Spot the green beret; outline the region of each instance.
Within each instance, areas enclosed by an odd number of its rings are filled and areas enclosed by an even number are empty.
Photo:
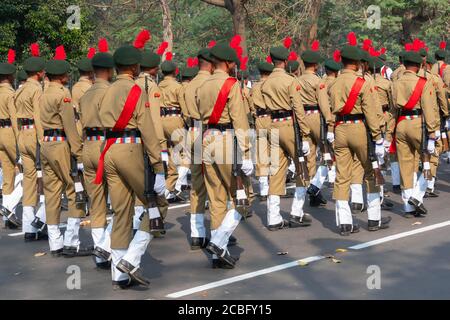
[[[380,69],[382,68],[384,64],[382,60],[378,57],[371,57],[369,60],[369,67],[371,70],[376,69]]]
[[[113,57],[110,53],[104,52],[100,52],[95,54],[91,61],[93,68],[114,68],[115,66]]]
[[[336,72],[341,70],[342,68],[342,64],[335,61],[335,60],[331,58],[324,61],[326,62],[324,64],[325,68]]]
[[[239,79],[247,79],[249,76],[249,71],[247,70],[240,70],[239,73]]]
[[[154,52],[150,50],[144,50],[142,54],[142,56],[141,67],[148,68],[154,68],[158,66],[161,62],[161,57],[157,54]]]
[[[193,78],[198,74],[199,68],[197,67],[191,67],[193,68],[185,67],[181,72],[181,77],[185,79],[186,78]]]
[[[222,61],[236,62],[236,64],[239,60],[239,59],[234,49],[232,48],[227,44],[218,44],[211,48],[210,52],[211,56],[212,56]]]
[[[26,81],[28,78],[28,76],[26,72],[25,73],[25,69],[24,71],[23,69],[19,71],[17,77],[18,81]]]
[[[286,67],[286,71],[289,72],[293,72],[297,71],[300,65],[300,63],[296,60],[289,60]]]
[[[386,61],[387,59],[387,55],[386,54],[382,54],[378,57],[383,61]]]
[[[441,49],[435,52],[435,58],[438,60],[445,60],[446,58],[446,51]]]
[[[419,53],[413,51],[409,51],[405,53],[403,59],[404,62],[408,62],[416,64],[420,64],[423,62],[423,58],[421,57]]]
[[[282,60],[280,61],[286,60],[288,59],[289,53],[288,49],[283,46],[280,46],[276,47],[272,47],[270,50],[270,55],[273,60]]]
[[[161,71],[166,74],[168,74],[173,73],[176,69],[177,68],[176,64],[172,61],[165,60],[161,65]]]
[[[142,59],[142,55],[141,51],[133,46],[127,45],[128,46],[123,46],[119,48],[115,51],[113,55],[114,61],[116,65],[130,66],[133,65],[140,64],[140,63]]]
[[[301,58],[305,63],[314,64],[321,63],[323,60],[321,56],[318,51],[306,50],[301,54]]]
[[[0,75],[8,75],[15,74],[16,70],[16,69],[15,65],[4,62],[2,63],[0,63]]]
[[[211,50],[208,48],[204,48],[200,50],[197,55],[198,58],[201,59],[211,62]]]
[[[429,56],[428,55],[428,53],[425,48],[423,48],[419,50],[419,52],[420,56],[425,57]]]
[[[361,61],[366,62],[370,62],[371,58],[371,57],[368,51],[366,51],[361,49],[360,51],[361,55]]]
[[[61,75],[65,74],[69,72],[71,68],[70,63],[64,60],[51,60],[46,63],[45,69],[46,73],[50,74],[51,75]]]
[[[356,61],[360,61],[361,59],[361,51],[358,47],[354,46],[346,45],[342,48],[341,53],[341,57],[346,59]]]
[[[399,58],[402,59],[403,59],[404,55],[405,55],[406,51],[401,51],[398,55]]]
[[[428,55],[426,61],[428,64],[435,64],[437,62],[435,58],[434,58],[430,55]]]
[[[45,69],[45,65],[46,63],[44,59],[40,57],[33,57],[35,56],[27,58],[24,62],[23,67],[23,69],[27,72],[37,72],[41,71]]]
[[[259,62],[257,65],[258,70],[262,73],[271,73],[273,71],[274,67],[274,65],[269,63],[265,61],[263,62]]]
[[[93,71],[93,68],[91,63],[91,59],[90,59],[86,57],[82,57],[77,63],[77,67],[80,71],[85,72],[89,72]]]

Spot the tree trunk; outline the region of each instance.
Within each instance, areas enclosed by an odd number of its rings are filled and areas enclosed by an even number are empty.
[[[172,52],[173,48],[173,38],[172,23],[170,11],[169,4],[168,5],[169,0],[159,0],[162,10],[162,14],[163,36],[163,41],[169,42],[168,43],[167,53],[168,51]],[[165,56],[163,56],[161,60],[165,60]]]
[[[312,43],[316,38],[317,40],[318,32],[318,20],[319,18],[322,1],[320,0],[311,0],[310,8],[311,8],[309,13],[310,19],[311,22],[306,31],[306,35],[302,40],[300,48],[302,52],[303,51],[309,48]]]

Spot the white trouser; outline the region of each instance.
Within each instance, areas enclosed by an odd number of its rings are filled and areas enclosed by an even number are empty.
[[[329,183],[333,183],[335,182],[336,174],[336,166],[335,168],[334,164],[328,172],[328,181]]]
[[[97,247],[104,233],[104,228],[92,228],[91,230],[91,234],[93,241],[94,247]],[[104,262],[105,260],[101,258],[95,256],[95,259],[97,263]]]
[[[406,189],[402,190],[402,197],[404,212],[411,212],[415,211],[415,207],[407,203],[409,199],[413,193],[413,189],[412,188],[410,189]]]
[[[214,238],[217,232],[216,232],[217,230],[215,229],[210,231],[211,235],[211,239]],[[212,259],[218,259],[217,255],[213,254],[212,257]]]
[[[380,194],[378,193],[368,193],[367,196],[367,206],[368,220],[372,220],[377,221],[381,220],[381,207]]]
[[[308,190],[304,187],[296,187],[294,197],[291,208],[291,215],[296,216],[301,218],[304,215],[303,208],[305,202],[305,198],[307,191]]]
[[[292,172],[293,173],[295,173],[296,170],[294,161],[291,160],[290,164],[288,168],[288,170]]]
[[[152,208],[148,208],[148,210],[149,218],[152,219],[158,218],[160,217],[160,213],[158,207],[154,207]]]
[[[38,209],[36,213],[36,217],[38,217],[41,222],[46,223],[46,218],[45,201],[45,197],[44,195],[40,195],[39,198],[39,205]]]
[[[397,162],[391,162],[391,171],[392,181],[392,185],[397,186],[401,185],[400,184],[400,174],[399,163]]]
[[[206,236],[206,231],[204,223],[204,214],[202,213],[191,213],[190,217],[191,235],[192,238],[205,238]]]
[[[69,217],[67,221],[67,225],[66,230],[64,234],[64,246],[76,247],[78,248],[80,243],[79,236],[79,231],[81,220],[81,218],[75,218]]]
[[[434,189],[435,181],[435,177],[432,177],[432,179],[428,181],[427,182],[427,188],[431,190],[433,193]]]
[[[311,181],[311,184],[315,186],[320,189],[321,189],[326,179],[328,174],[328,170],[327,166],[319,166],[314,177]]]
[[[140,266],[141,259],[145,252],[149,243],[153,237],[150,233],[138,230],[134,236],[125,254],[122,258],[128,262],[133,266],[136,267]]]
[[[183,166],[179,166],[177,170],[178,172],[178,178],[175,185],[175,190],[180,191],[182,190],[182,186],[184,185],[188,185],[187,176],[189,172],[189,170],[188,168]]]
[[[351,203],[355,203],[362,204],[364,203],[363,196],[362,184],[352,184],[350,185],[351,191]]]
[[[34,207],[30,206],[25,206],[24,208],[23,206],[22,224],[22,228],[23,232],[28,233],[36,233],[37,231],[37,229],[32,226],[31,225],[35,217],[34,212]]]
[[[267,221],[268,225],[275,225],[280,223],[284,220],[283,219],[280,213],[280,196],[276,195],[270,195],[267,199]]]
[[[350,207],[348,201],[344,200],[336,200],[336,206],[335,210],[336,214],[336,222],[337,226],[341,225],[342,224],[353,224],[352,215]]]
[[[111,258],[112,256],[111,265],[112,280],[115,281],[120,281],[129,279],[129,278],[128,274],[120,272],[116,267],[116,266],[123,257],[127,252],[127,250],[125,249],[113,249],[111,252]]]
[[[138,230],[140,226],[141,220],[140,218],[144,211],[145,210],[143,206],[135,206],[134,208],[133,225],[133,229]]]
[[[217,228],[213,237],[212,235],[211,242],[217,246],[221,248],[226,250],[227,248],[229,238],[236,228],[241,220],[241,216],[237,210],[231,208],[227,213],[218,229]]]
[[[64,245],[64,241],[63,236],[61,233],[58,225],[48,225],[48,237],[50,250],[53,251],[57,250],[62,249]]]
[[[97,246],[106,251],[110,253],[111,253],[111,246],[110,248],[111,240],[111,233],[113,225],[113,220],[112,218],[110,222],[107,226],[102,235],[102,236],[97,244]]]
[[[262,196],[266,196],[268,195],[269,187],[268,177],[266,176],[263,176],[259,177],[259,185],[260,195]]]
[[[424,177],[423,174],[421,174],[413,190],[412,197],[416,199],[421,203],[423,202],[423,198],[425,194],[427,187],[427,181]]]

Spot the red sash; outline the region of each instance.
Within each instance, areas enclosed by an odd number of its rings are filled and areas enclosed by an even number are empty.
[[[427,79],[422,77],[420,77],[409,99],[402,109],[409,110],[407,111],[413,110],[413,109],[416,105],[420,99],[425,85],[427,81]],[[389,150],[389,152],[393,154],[396,153],[396,141],[395,136],[394,136],[391,144]],[[402,121],[406,119],[406,116],[400,116],[397,121],[396,126]]]
[[[443,73],[445,69],[447,66],[446,62],[445,64],[444,62],[439,69],[439,74],[441,78],[443,77]]]
[[[228,77],[230,78],[226,79],[223,85],[220,90],[211,115],[209,119],[208,124],[216,124],[218,123],[220,119],[224,109],[230,92],[232,87],[236,83],[237,79],[232,77]]]
[[[352,87],[347,100],[343,108],[340,113],[340,115],[345,115],[350,114],[354,107],[363,85],[364,85],[365,81],[365,79],[360,77],[357,77]]]
[[[381,74],[384,78],[386,74],[386,71],[387,67],[385,66],[383,66],[381,70]]]
[[[113,131],[123,131],[126,127],[131,119],[136,106],[141,94],[141,89],[138,85],[134,85],[131,89],[126,100],[122,111],[119,117],[112,130]],[[101,154],[98,162],[98,166],[95,179],[93,184],[101,184],[103,180],[104,164],[104,160],[106,152],[108,151],[112,144],[114,144],[117,138],[109,138],[106,140],[106,144]]]

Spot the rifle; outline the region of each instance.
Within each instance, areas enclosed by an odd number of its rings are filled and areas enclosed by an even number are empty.
[[[36,144],[36,157],[35,166],[37,173],[37,185],[38,193],[39,195],[43,195],[43,182],[42,173],[41,154],[40,145],[38,141]]]
[[[18,168],[20,173],[23,173],[23,166],[21,162],[21,160],[19,148],[17,142],[16,143],[16,164]]]
[[[232,173],[235,178],[236,184],[236,194],[235,203],[236,209],[245,219],[248,213],[249,201],[245,191],[245,189],[241,175],[241,169],[238,163],[238,144],[236,134],[233,138],[233,156]]]
[[[371,161],[373,170],[374,171],[375,185],[378,186],[384,185],[385,181],[380,168],[377,156],[375,152],[375,148],[374,143],[371,136],[370,129],[368,125],[366,120],[364,119],[363,121],[366,128],[366,132],[368,151],[369,160]]]
[[[332,153],[333,152],[331,147],[327,140],[326,136],[327,132],[325,119],[323,115],[321,113],[320,116],[320,138],[323,150],[321,150],[323,155],[323,159],[326,163],[329,169],[330,167],[330,170],[333,164],[332,155],[331,157]]]
[[[305,156],[302,149],[302,143],[303,145],[302,137],[299,125],[298,124],[294,108],[292,108],[292,115],[294,131],[295,145],[295,151],[297,159],[297,161],[294,161],[296,168],[296,174],[295,172],[296,177],[299,176],[305,181],[309,181],[309,176],[307,164],[305,160]]]
[[[441,124],[440,128],[441,132],[441,136],[443,147],[442,152],[446,152],[450,150],[449,141],[449,133],[450,133],[448,128],[446,128],[446,120],[441,114],[440,124]]]
[[[427,148],[428,136],[428,132],[426,127],[426,123],[424,114],[422,111],[422,115],[421,136],[421,140],[422,158],[423,166],[422,171],[423,175],[426,180],[432,180],[432,176],[430,168],[430,155]]]
[[[73,178],[75,185],[75,189],[76,193],[75,200],[77,207],[81,208],[84,210],[86,206],[87,202],[87,195],[84,190],[83,183],[83,175],[81,171],[77,169],[77,159],[73,156],[71,156],[71,175]]]
[[[147,202],[148,210],[158,210],[157,206],[156,197],[156,193],[154,190],[154,186],[156,178],[156,174],[155,174],[150,162],[150,158],[144,148],[144,155],[143,153],[144,163],[144,196]],[[150,232],[164,232],[164,223],[160,215],[155,218],[150,218]]]

